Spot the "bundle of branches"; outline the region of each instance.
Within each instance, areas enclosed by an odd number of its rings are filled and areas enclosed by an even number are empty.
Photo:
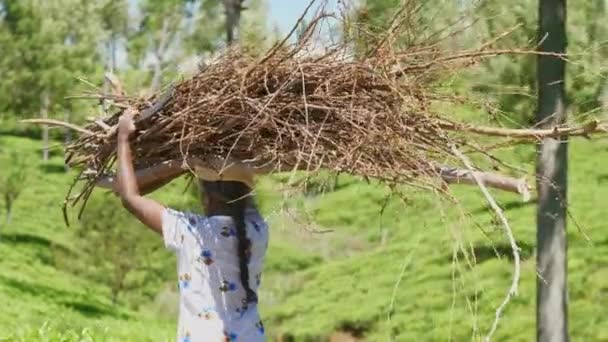
[[[261,60],[232,51],[222,56],[195,76],[146,101],[123,98],[112,98],[122,106],[135,106],[143,112],[156,102],[162,101],[164,105],[153,115],[140,117],[132,141],[137,167],[146,167],[166,161],[194,156],[218,156],[250,161],[259,165],[266,164],[283,170],[290,168],[313,170],[323,169],[374,178],[396,183],[410,182],[434,170],[434,163],[451,154],[450,145],[454,143],[435,116],[427,110],[433,95],[429,90],[433,66],[411,70],[407,75],[394,71],[398,60],[376,57],[354,60],[345,47],[338,47],[320,56],[308,56],[299,44],[292,47],[275,49]],[[109,118],[86,126],[81,137],[67,146],[67,164],[87,171],[88,188],[93,188],[96,177],[112,167],[116,156],[114,130],[122,109]],[[402,64],[408,56],[403,55],[399,60]]]
[[[154,165],[166,160],[192,156],[216,155],[292,167],[299,165],[311,170],[320,168],[395,181],[406,181],[429,169],[430,163],[447,153],[450,140],[435,118],[427,112],[429,94],[425,93],[424,80],[416,77],[406,78],[391,75],[387,61],[352,61],[341,51],[337,50],[320,57],[294,57],[294,51],[281,50],[266,58],[264,62],[235,53],[226,54],[194,77],[179,84],[164,94],[172,94],[159,113],[139,119],[133,139],[135,159],[140,166]],[[119,111],[102,125],[92,124],[86,128],[89,132],[68,146],[68,163],[72,166],[102,171],[110,167],[115,155],[113,131],[106,128],[115,125],[123,111]],[[129,104],[143,111],[150,105],[140,101]],[[150,102],[159,101],[159,95]]]
[[[197,75],[147,99],[135,99],[122,96],[99,95],[120,109],[109,117],[96,120],[84,128],[78,128],[82,136],[67,146],[67,164],[83,171],[75,182],[84,181],[84,189],[77,196],[67,198],[74,205],[83,199],[85,203],[97,180],[113,167],[116,157],[116,125],[125,108],[135,107],[143,114],[136,118],[137,132],[131,136],[137,168],[153,166],[165,161],[193,157],[215,156],[244,160],[273,169],[328,170],[378,179],[393,184],[426,182],[424,176],[437,172],[437,165],[458,157],[453,147],[465,143],[451,133],[473,128],[447,121],[430,111],[432,101],[443,97],[434,87],[437,75],[451,67],[466,66],[483,56],[496,54],[482,50],[450,55],[433,45],[412,47],[402,51],[395,51],[388,40],[383,40],[371,53],[355,55],[347,41],[320,52],[312,53],[307,40],[322,19],[322,14],[309,24],[305,39],[291,45],[283,41],[259,59],[232,49],[201,69]]]

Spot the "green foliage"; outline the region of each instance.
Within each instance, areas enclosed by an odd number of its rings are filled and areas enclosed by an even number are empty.
[[[502,1],[496,0],[486,0],[478,2],[430,1],[419,2],[415,1],[403,2],[396,0],[364,1],[355,11],[352,28],[347,28],[347,34],[357,42],[356,48],[359,53],[366,53],[375,48],[379,40],[388,38],[406,47],[421,43],[437,42],[448,48],[474,48],[480,46],[480,42],[488,42],[508,32],[513,31],[493,44],[492,48],[525,49],[534,50],[537,43],[537,0]],[[567,67],[567,92],[571,110],[576,113],[586,114],[597,111],[606,83],[607,72],[604,61],[608,58],[608,23],[606,19],[607,9],[604,1],[568,2],[568,42],[569,63]],[[533,125],[536,102],[536,57],[532,55],[507,54],[482,61],[481,66],[464,76],[461,83],[466,93],[473,89],[475,94],[483,97],[483,103],[492,109],[493,119],[505,125]],[[395,35],[387,38],[386,31],[392,25],[398,28]],[[398,13],[404,13],[404,21],[392,21]]]
[[[200,1],[193,0],[146,0],[138,2],[141,13],[141,17],[130,31],[128,35],[128,48],[130,65],[141,68],[150,62],[152,71],[151,82],[151,88],[155,89],[161,86],[165,79],[175,76],[180,62],[194,55],[205,55],[215,51],[222,44],[225,33],[224,19],[224,10],[221,0],[211,0]],[[266,13],[265,0],[254,0],[247,3],[247,10],[243,13],[242,28],[243,45],[251,51],[260,52],[265,42],[265,17]]]
[[[194,52],[198,54],[203,54],[213,52],[224,39],[225,34],[224,17],[224,9],[221,0],[206,0],[202,1],[196,1],[192,8],[189,18],[193,21],[188,33],[184,38],[184,45],[187,51]]]
[[[84,254],[86,263],[96,265],[95,271],[88,274],[90,278],[106,284],[110,288],[113,303],[117,302],[119,296],[122,292],[131,288],[141,288],[144,282],[154,281],[153,277],[163,270],[158,268],[159,264],[152,259],[159,253],[148,253],[158,248],[157,238],[140,225],[134,225],[132,217],[124,209],[117,198],[111,194],[99,195],[89,199],[88,207],[80,221],[77,233],[79,247]]]
[[[317,264],[292,276],[298,279],[283,296],[273,299],[280,305],[265,305],[264,315],[270,319],[267,326],[297,341],[320,340],[338,329],[361,335],[372,341],[429,339],[477,340],[485,335],[494,316],[494,310],[507,291],[512,273],[509,246],[476,188],[453,187],[457,204],[424,192],[408,192],[410,201],[406,204],[392,203],[392,208],[384,211],[385,220],[390,222],[388,241],[384,247],[367,248],[349,258]],[[572,336],[578,339],[598,341],[606,337],[608,331],[599,319],[587,319],[604,315],[607,309],[601,305],[608,283],[597,277],[607,276],[605,268],[584,267],[600,263],[607,258],[606,235],[594,204],[606,195],[607,184],[603,168],[606,152],[604,144],[572,143],[571,208],[573,217],[594,243],[589,244],[571,221],[569,237],[570,320]],[[519,295],[511,301],[500,323],[496,340],[532,340],[535,335],[535,279],[534,247],[535,243],[534,204],[525,205],[512,195],[494,193],[505,209],[522,251],[522,279]],[[350,231],[352,235],[364,236],[378,226],[379,199],[385,191],[375,186],[356,183],[339,190],[310,200],[317,203],[315,218],[327,221],[326,216],[333,219],[324,225]],[[517,157],[509,153],[503,156],[507,162]],[[471,215],[462,216],[461,210]]]
[[[107,36],[105,39],[105,55],[108,60],[106,63],[106,69],[116,70],[117,66],[117,62],[118,44],[120,43],[120,39],[126,36],[128,31],[128,23],[129,19],[128,10],[128,0],[106,0],[104,4],[99,9],[99,16],[103,31]]]
[[[281,193],[291,177],[278,175],[261,179],[257,190],[260,207],[271,223],[271,240],[260,294],[263,318],[272,336],[291,335],[296,341],[324,339],[338,329],[361,334],[371,341],[426,339],[445,339],[451,334],[454,340],[467,340],[486,332],[495,308],[506,292],[512,271],[509,248],[475,187],[453,187],[453,193],[459,202],[459,207],[425,192],[408,190],[406,203],[392,197],[386,205],[386,189],[340,176],[336,187],[332,179],[319,178],[317,190],[307,194],[291,193],[285,198]],[[0,338],[11,336],[8,341],[38,340],[39,329],[51,340],[86,338],[85,331],[96,341],[147,341],[172,340],[175,335],[175,258],[163,249],[161,240],[126,217],[112,195],[96,194],[83,220],[97,226],[83,234],[80,227],[65,229],[60,207],[72,175],[64,173],[61,155],[53,155],[47,167],[33,168],[30,182],[15,205],[13,224],[5,230],[0,259]],[[572,336],[584,340],[604,340],[608,335],[602,320],[608,313],[603,305],[608,287],[605,265],[608,259],[602,209],[597,204],[606,201],[606,150],[604,143],[575,142],[571,149],[572,172],[570,202],[573,217],[594,242],[590,246],[570,220],[569,270]],[[519,294],[508,307],[499,329],[496,340],[529,340],[534,338],[534,205],[523,205],[515,195],[494,193],[505,208],[522,249],[522,282]],[[117,224],[107,224],[108,234],[123,238],[116,246],[136,241],[144,247],[135,251],[144,268],[132,272],[117,303],[113,305],[111,295],[112,267],[92,253],[103,255],[103,238],[97,230],[103,227],[96,215]],[[185,181],[179,180],[153,196],[174,208],[195,210],[194,194],[184,194]],[[11,150],[17,147],[24,156],[36,156],[38,141],[2,135],[2,156],[9,159]],[[333,233],[317,234],[305,229],[299,215],[306,215],[322,229],[332,229]],[[500,155],[507,161],[519,161],[521,157],[510,151]],[[383,228],[388,232],[384,245],[379,237]],[[474,263],[470,250],[475,250],[475,267],[469,267],[467,262]],[[454,247],[460,262],[453,266]],[[297,210],[292,213],[283,212],[285,206]],[[460,209],[472,215],[461,217]],[[495,257],[493,246],[501,257]]]
[[[20,155],[18,151],[12,150],[8,159],[3,162],[10,166],[10,169],[7,165],[8,170],[3,171],[3,174],[0,174],[0,193],[2,196],[4,202],[5,218],[3,226],[10,224],[12,213],[12,209],[16,200],[17,200],[23,190],[27,185],[28,171],[28,167],[30,167],[24,157]]]
[[[100,9],[100,15],[104,31],[108,31],[111,36],[125,35],[128,29],[128,2],[124,0],[107,0]]]
[[[36,340],[37,341],[44,341],[81,342],[91,342],[95,340],[90,329],[84,327],[81,331],[73,330],[61,331],[45,322],[41,327],[36,330],[32,330],[26,333],[21,333],[18,335],[13,335],[6,338],[6,340],[15,341],[23,341],[23,342]]]
[[[240,26],[240,43],[246,51],[250,53],[260,55],[266,52],[269,47],[278,40],[276,36],[274,37],[270,35],[267,29],[267,22],[268,10],[266,0],[250,0],[245,2],[246,8],[242,15]]]
[[[61,210],[64,194],[74,175],[65,173],[61,154],[52,153],[49,162],[43,165],[30,162],[37,159],[39,141],[23,138],[0,135],[0,155],[1,175],[10,170],[10,151],[16,150],[27,162],[29,176],[18,201],[14,203],[12,223],[3,230],[3,240],[0,246],[0,300],[2,306],[0,313],[0,341],[32,341],[45,340],[37,336],[42,330],[50,341],[60,341],[60,336],[68,340],[73,333],[79,334],[85,329],[89,331],[96,341],[148,341],[171,340],[175,337],[175,322],[151,318],[144,312],[135,312],[125,307],[124,302],[150,301],[165,280],[154,280],[146,287],[131,291],[115,307],[111,302],[110,290],[104,283],[87,277],[96,266],[81,250],[75,229],[69,229],[64,226]],[[156,253],[166,269],[165,274],[168,279],[175,262],[165,253]],[[133,330],[141,331],[134,335]],[[46,323],[48,328],[41,329]]]
[[[32,117],[43,104],[43,95],[48,94],[52,112],[68,110],[70,105],[64,101],[64,97],[75,90],[78,82],[74,76],[89,75],[94,74],[99,56],[96,52],[97,42],[96,37],[100,30],[99,22],[96,18],[99,2],[76,0],[43,1],[35,0],[18,1],[13,0],[2,3],[5,14],[0,26],[0,39],[3,43],[3,50],[0,58],[3,74],[0,84],[0,111],[8,111],[20,117]]]
[[[349,38],[355,40],[360,53],[368,53],[377,47],[378,43],[389,41],[393,45],[405,48],[421,45],[429,45],[433,43],[438,43],[450,36],[453,31],[458,28],[458,23],[460,19],[456,2],[443,0],[418,1],[381,0],[379,1],[365,1],[355,9],[352,27],[346,27],[346,34]]]
[[[606,19],[605,1],[584,1],[582,2],[569,2],[567,25],[569,62],[566,76],[567,92],[570,104],[574,113],[586,113],[599,107],[600,95],[605,86],[606,70],[603,64],[608,56],[608,25]],[[470,80],[474,81],[473,88],[486,96],[486,101],[493,98],[497,108],[504,113],[505,124],[518,124],[531,125],[534,119],[536,84],[536,57],[532,55],[528,56],[507,55],[486,60],[482,67]],[[537,43],[537,1],[529,0],[521,0],[508,2],[491,0],[486,0],[479,6],[478,15],[481,19],[481,25],[476,26],[477,37],[483,41],[487,41],[508,31],[514,30],[498,41],[496,46],[518,49],[534,49]]]

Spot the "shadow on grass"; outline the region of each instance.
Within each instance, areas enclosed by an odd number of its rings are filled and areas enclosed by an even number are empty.
[[[118,316],[122,318],[128,318],[125,315],[115,312],[111,307],[99,304],[95,304],[77,301],[66,300],[59,303],[78,312],[86,316],[95,318],[103,316]]]
[[[39,247],[49,248],[53,248],[63,253],[70,255],[76,254],[69,248],[63,245],[56,242],[40,236],[22,233],[7,233],[2,235],[2,242],[6,243],[19,244],[35,245]]]
[[[509,243],[504,242],[504,243],[473,246],[473,251],[475,255],[476,264],[480,264],[489,260],[502,259],[506,259],[513,263],[514,258],[512,249]],[[520,249],[519,256],[520,254],[521,262],[527,260],[533,256],[534,250],[534,246],[522,241],[518,241],[518,245]],[[453,256],[451,253],[447,258],[451,263]],[[459,258],[463,258],[462,252],[459,252]]]
[[[40,139],[41,135],[41,129],[37,126],[21,124],[23,126],[18,129],[15,128],[16,123],[12,125],[8,125],[8,129],[6,128],[0,128],[0,136],[10,136],[28,138],[35,140]]]
[[[598,183],[602,184],[608,182],[608,174],[602,174],[598,176],[597,175],[597,179]]]
[[[306,341],[318,341],[341,342],[347,342],[364,341],[365,335],[368,332],[374,327],[372,322],[349,322],[341,322],[336,330],[328,336],[320,336],[303,338]],[[275,335],[275,340],[285,342],[294,342],[301,339],[298,339],[289,332],[285,332]]]
[[[38,166],[40,170],[45,173],[56,173],[54,174],[61,173],[63,174],[67,172],[66,171],[65,166],[61,164],[42,164]]]
[[[24,138],[28,138],[33,140],[37,140],[41,141],[42,133],[41,126],[35,125],[18,123],[14,122],[0,122],[0,136],[8,136]],[[64,137],[63,130],[51,129],[49,132],[49,141],[51,145],[60,144],[63,142]]]
[[[355,338],[363,338],[366,333],[372,330],[373,326],[373,322],[369,321],[362,321],[352,322],[348,321],[341,323],[338,331]]]
[[[480,264],[491,259],[507,259],[511,262],[513,262],[514,258],[512,249],[510,244],[504,243],[499,244],[474,246],[473,249],[477,263]],[[534,246],[523,241],[519,241],[518,245],[520,248],[520,257],[522,261],[529,259],[533,254],[534,250]],[[449,259],[452,260],[452,256],[450,255]]]
[[[83,298],[83,302],[73,299],[79,295],[72,292],[61,290],[44,285],[32,283],[20,280],[10,278],[0,275],[0,283],[4,286],[9,287],[22,293],[37,297],[42,297],[45,301],[49,301],[64,306],[87,316],[92,317],[111,316],[126,319],[130,317],[127,314],[118,312],[111,306],[89,299]]]
[[[515,201],[509,202],[504,204],[500,203],[499,204],[504,211],[514,210],[531,206],[535,206],[537,199],[532,197],[528,202],[520,201]],[[471,214],[477,215],[478,214],[489,212],[493,214],[495,212],[488,206],[484,206],[471,211]]]

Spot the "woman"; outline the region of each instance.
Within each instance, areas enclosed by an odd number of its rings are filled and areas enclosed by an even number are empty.
[[[210,341],[264,341],[264,328],[257,309],[257,289],[260,283],[262,266],[268,240],[267,226],[256,210],[251,194],[252,176],[239,176],[229,181],[200,181],[205,215],[178,212],[142,195],[178,176],[184,172],[183,167],[178,167],[174,164],[165,166],[164,171],[149,172],[138,178],[134,170],[129,138],[135,130],[132,111],[127,110],[120,120],[118,125],[118,169],[114,189],[119,194],[124,206],[145,225],[162,236],[166,247],[176,253],[177,258],[180,298],[177,340],[181,342]]]

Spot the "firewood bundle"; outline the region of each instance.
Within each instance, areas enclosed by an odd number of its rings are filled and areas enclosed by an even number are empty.
[[[441,126],[439,118],[429,111],[432,94],[429,89],[434,65],[412,69],[406,72],[396,68],[396,60],[376,58],[356,60],[343,49],[335,49],[321,56],[307,56],[302,50],[276,49],[262,60],[235,52],[227,53],[201,70],[197,75],[170,88],[148,100],[108,97],[122,107],[133,106],[143,113],[162,100],[162,107],[153,113],[136,117],[137,132],[131,137],[136,167],[149,167],[167,160],[210,155],[246,160],[259,165],[272,165],[283,170],[290,168],[313,170],[323,169],[396,182],[407,182],[433,170],[434,162],[450,155],[451,137]],[[119,110],[113,116],[86,126],[84,134],[67,146],[67,164],[86,171],[92,186],[96,177],[111,169],[116,157],[115,125],[123,111]],[[403,55],[399,62],[405,62],[409,56]]]
[[[470,145],[470,133],[509,137],[513,134],[528,137],[559,135],[562,131],[536,132],[473,127],[450,121],[433,112],[433,103],[451,98],[437,90],[436,81],[442,73],[470,65],[480,58],[503,52],[479,50],[448,54],[435,45],[410,47],[400,51],[384,40],[367,54],[355,53],[347,42],[320,51],[309,51],[307,41],[279,44],[261,57],[254,57],[237,49],[230,50],[201,68],[195,76],[177,83],[146,99],[107,94],[97,95],[117,109],[108,117],[94,120],[84,128],[74,127],[82,134],[66,147],[66,164],[83,171],[74,184],[85,183],[77,195],[68,194],[67,203],[86,202],[97,181],[113,168],[116,158],[116,125],[126,107],[138,108],[140,115],[135,118],[137,130],[132,136],[131,142],[137,168],[150,167],[169,160],[187,160],[191,157],[215,157],[242,160],[270,170],[326,170],[377,179],[392,184],[419,183],[438,173],[438,165],[462,163],[455,151],[456,146]],[[564,134],[586,133],[586,128],[566,128]]]

